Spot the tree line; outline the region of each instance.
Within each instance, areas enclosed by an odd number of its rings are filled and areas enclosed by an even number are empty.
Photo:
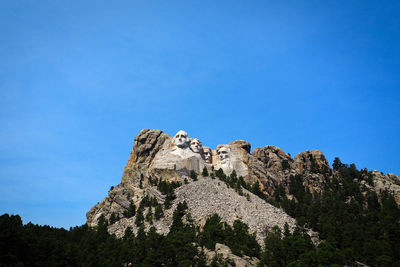
[[[227,244],[235,255],[255,257],[259,259],[258,266],[353,266],[357,261],[373,266],[400,266],[400,210],[391,192],[382,192],[379,196],[360,181],[371,184],[371,176],[365,175],[365,171],[359,171],[354,164],[342,164],[338,158],[334,161],[335,176],[325,181],[323,194],[315,199],[308,188],[303,185],[304,178],[298,175],[290,177],[289,192],[294,198],[289,199],[283,186],[279,185],[272,198],[267,197],[260,191],[258,183],[248,184],[234,172],[228,176],[221,170],[213,171],[210,175],[203,170],[202,175],[220,179],[239,194],[244,195],[243,187],[265,200],[283,209],[290,215],[297,219],[298,225],[292,233],[286,224],[283,230],[278,227],[272,228],[266,236],[264,250],[260,247],[255,238],[255,233],[250,233],[247,225],[238,219],[231,226],[226,223],[216,214],[208,218],[202,230],[193,224],[186,202],[179,203],[173,214],[173,222],[167,235],[158,234],[154,226],[145,232],[144,221],[159,220],[163,215],[163,208],[167,209],[171,206],[162,205],[153,198],[145,197],[137,209],[133,204],[124,215],[128,217],[136,216],[135,220],[138,230],[135,235],[129,226],[120,240],[107,232],[107,226],[117,218],[106,219],[102,215],[96,228],[84,225],[66,229],[22,223],[20,216],[4,214],[0,218],[0,266],[119,266],[130,263],[134,266],[207,266],[205,251],[215,249],[215,243]],[[162,181],[151,180],[152,185],[157,185],[160,192],[168,196],[171,202],[175,197],[173,190],[181,184],[170,184]],[[232,266],[232,261],[217,255],[211,261],[210,266]],[[307,233],[307,228],[318,232],[321,242],[315,246]],[[143,213],[145,207],[149,207],[146,217]]]

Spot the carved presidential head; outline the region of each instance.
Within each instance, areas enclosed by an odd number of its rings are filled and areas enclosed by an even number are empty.
[[[220,162],[222,163],[226,163],[226,162],[229,158],[230,154],[229,156],[229,148],[225,146],[220,146],[217,148],[217,152]]]
[[[204,158],[206,163],[212,163],[212,152],[211,148],[207,147],[203,147],[203,152]]]
[[[185,131],[181,130],[177,132],[173,139],[173,142],[175,146],[181,148],[185,148],[189,146],[189,137],[187,133]]]
[[[191,139],[190,143],[190,147],[192,151],[196,153],[200,153],[202,148],[202,144],[199,139],[195,138],[194,138],[192,139]]]

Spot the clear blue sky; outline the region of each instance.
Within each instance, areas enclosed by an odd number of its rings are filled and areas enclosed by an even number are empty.
[[[0,8],[0,213],[19,213],[25,222],[67,227],[84,224],[86,211],[105,197],[110,186],[118,184],[132,147],[134,137],[143,128],[161,129],[171,135],[182,129],[212,148],[219,144],[241,139],[249,141],[253,148],[268,145],[276,145],[293,156],[302,151],[314,149],[322,150],[330,162],[338,155],[344,163],[355,163],[359,168],[377,169],[383,172],[400,174],[400,1],[120,1],[27,1],[1,0]]]

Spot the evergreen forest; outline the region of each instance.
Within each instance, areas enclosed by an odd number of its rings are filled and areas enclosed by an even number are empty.
[[[255,233],[250,233],[247,225],[238,219],[231,225],[222,222],[220,217],[216,214],[208,218],[202,230],[194,225],[185,202],[179,203],[173,214],[173,222],[167,235],[159,235],[153,226],[145,233],[143,213],[136,223],[139,228],[136,235],[129,226],[121,240],[106,231],[110,222],[101,217],[97,227],[91,228],[85,225],[67,229],[36,225],[31,223],[23,224],[20,216],[5,214],[0,217],[0,266],[125,266],[193,266],[234,266],[234,262],[217,254],[208,265],[206,259],[206,251],[215,249],[216,242],[227,245],[235,255],[259,258],[258,266],[355,266],[360,263],[372,266],[400,266],[400,210],[391,192],[382,192],[378,195],[367,188],[360,181],[371,183],[371,177],[365,174],[366,170],[359,171],[354,164],[343,164],[336,158],[333,167],[337,175],[325,181],[323,194],[316,199],[305,186],[301,176],[290,177],[289,194],[294,197],[288,198],[283,186],[279,186],[272,197],[267,197],[260,191],[258,183],[251,185],[245,183],[241,177],[236,177],[236,173],[227,176],[220,170],[202,174],[223,181],[242,195],[248,190],[274,205],[283,209],[290,215],[297,219],[298,225],[294,231],[290,231],[286,224],[282,230],[275,226],[267,235],[263,248],[256,242]],[[171,202],[174,198],[173,190],[177,185],[171,186],[161,183],[159,190],[170,196]],[[147,206],[155,206],[155,219],[162,218],[162,206],[149,200]],[[314,245],[307,232],[309,228],[319,233],[320,242]],[[141,212],[141,208],[132,207],[127,212],[132,216]],[[168,203],[164,208],[170,208]]]

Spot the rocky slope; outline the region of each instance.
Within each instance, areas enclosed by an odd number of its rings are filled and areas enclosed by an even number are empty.
[[[251,233],[256,232],[258,241],[262,244],[267,232],[275,225],[283,227],[286,222],[292,229],[295,225],[295,220],[280,209],[274,207],[245,189],[243,196],[239,195],[234,189],[228,187],[224,182],[208,177],[199,177],[197,181],[190,181],[175,190],[176,198],[173,202],[171,208],[165,210],[164,217],[159,220],[153,220],[152,224],[145,222],[145,227],[147,230],[152,226],[156,226],[157,232],[167,234],[172,223],[172,218],[173,212],[179,202],[186,201],[191,218],[194,224],[202,227],[209,216],[217,214],[221,217],[223,221],[232,225],[235,220],[239,219],[248,225]],[[129,225],[135,234],[137,230],[135,223],[136,216],[129,218],[124,218],[123,212],[129,207],[129,202],[128,198],[123,198],[127,195],[139,206],[139,199],[141,200],[143,196],[156,197],[160,203],[164,203],[164,196],[158,191],[156,186],[150,186],[142,189],[138,188],[132,188],[132,193],[126,194],[126,189],[114,188],[110,193],[113,198],[108,197],[98,208],[90,211],[89,217],[94,217],[88,224],[95,225],[95,217],[103,213],[110,214],[113,212],[121,218],[115,223],[109,226],[109,232],[114,234],[118,237],[123,237],[125,230]],[[149,208],[146,208],[144,214],[147,214]]]
[[[260,245],[268,232],[275,224],[282,228],[286,222],[292,229],[295,225],[295,220],[279,209],[267,203],[257,196],[246,190],[241,194],[223,182],[207,176],[199,176],[196,182],[191,177],[192,172],[199,174],[205,169],[214,175],[216,170],[220,169],[229,176],[233,171],[246,182],[250,184],[259,183],[260,189],[264,194],[272,196],[280,183],[288,195],[289,191],[290,176],[301,175],[304,185],[308,187],[315,198],[319,197],[323,190],[325,181],[339,175],[331,169],[328,162],[322,152],[317,150],[307,151],[300,153],[293,158],[279,148],[271,145],[254,149],[251,153],[251,146],[248,142],[241,140],[218,146],[215,150],[203,146],[198,138],[190,138],[186,132],[180,131],[173,137],[159,130],[144,129],[136,136],[131,154],[123,172],[121,183],[109,191],[109,195],[100,203],[91,208],[87,215],[87,224],[94,227],[102,214],[109,221],[113,213],[116,218],[108,228],[109,232],[114,234],[118,237],[122,237],[127,227],[131,227],[134,232],[138,231],[135,222],[136,216],[130,217],[126,215],[133,203],[137,209],[143,198],[147,196],[162,204],[166,201],[166,196],[159,191],[150,181],[180,182],[181,186],[175,189],[176,198],[171,202],[171,207],[165,210],[164,217],[158,220],[153,220],[153,224],[159,233],[166,234],[172,222],[172,215],[178,203],[186,201],[191,218],[194,224],[202,228],[208,216],[217,213],[223,221],[232,224],[234,220],[239,219],[249,225],[250,232],[255,232]],[[397,203],[400,203],[400,180],[398,176],[391,174],[385,175],[376,171],[370,172],[365,171],[363,180],[359,182],[379,193],[386,189],[395,195]],[[145,222],[145,226],[148,230],[152,224]],[[144,214],[147,214],[149,208],[145,207]]]

